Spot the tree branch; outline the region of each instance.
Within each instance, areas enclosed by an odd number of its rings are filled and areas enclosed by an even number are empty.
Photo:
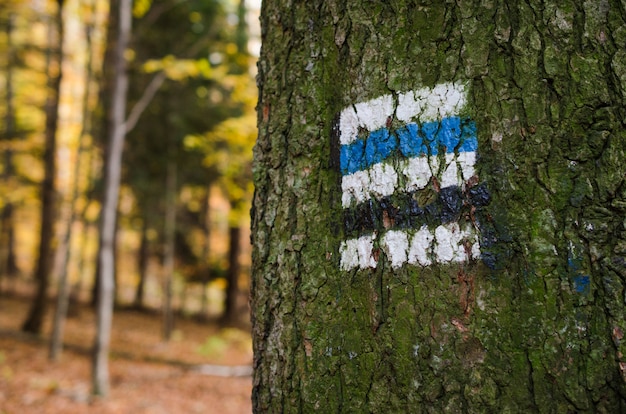
[[[163,70],[154,77],[144,91],[141,97],[133,107],[125,123],[125,131],[127,135],[136,125],[142,113],[147,107],[167,77]]]

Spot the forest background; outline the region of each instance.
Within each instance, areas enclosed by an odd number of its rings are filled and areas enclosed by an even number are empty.
[[[64,342],[64,331],[76,325],[77,314],[88,312],[86,323],[94,326],[77,341],[89,344],[95,331],[106,330],[106,318],[102,319],[108,264],[103,258],[103,199],[115,183],[113,135],[121,127],[123,146],[114,216],[113,300],[117,319],[122,311],[140,311],[160,322],[140,322],[130,330],[159,329],[158,335],[145,335],[165,344],[182,336],[175,319],[191,317],[206,324],[188,328],[207,333],[199,338],[199,350],[216,343],[208,333],[245,345],[229,362],[246,363],[248,350],[249,226],[252,148],[256,135],[256,105],[255,62],[259,46],[258,19],[259,3],[225,0],[137,0],[132,4],[125,0],[11,0],[0,4],[0,98],[0,292],[0,311],[8,325],[0,326],[4,338],[21,329],[49,346],[49,359],[58,361]],[[8,351],[0,352],[0,364],[5,364],[0,390],[10,383]],[[95,373],[91,393],[108,394],[108,384],[100,387]],[[132,25],[124,25],[124,8],[132,11]],[[203,362],[202,358],[182,362],[185,368]],[[218,330],[224,327],[242,328],[237,335],[234,330]],[[123,120],[115,119],[121,108]]]

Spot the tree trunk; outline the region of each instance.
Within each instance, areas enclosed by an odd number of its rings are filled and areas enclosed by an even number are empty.
[[[149,258],[148,221],[147,217],[149,213],[146,212],[144,218],[141,233],[141,240],[138,255],[138,268],[139,278],[136,289],[133,306],[138,309],[144,309],[144,303],[145,283],[147,276],[148,262]]]
[[[166,188],[166,208],[164,230],[165,247],[163,265],[163,295],[162,312],[163,316],[162,325],[162,338],[166,341],[170,341],[173,328],[173,314],[172,305],[173,289],[172,285],[175,267],[175,246],[176,224],[177,178],[177,169],[176,160],[172,157],[169,158],[167,167]]]
[[[5,98],[6,102],[5,125],[4,131],[5,135],[5,140],[9,143],[4,152],[3,179],[8,185],[12,179],[14,174],[13,157],[13,149],[10,141],[16,139],[15,132],[15,116],[13,86],[14,78],[13,78],[15,54],[13,43],[13,24],[14,14],[10,11],[7,16],[6,29],[6,47],[7,51],[5,85]],[[2,257],[0,257],[0,292],[2,289],[1,282],[4,277],[15,278],[19,272],[16,259],[15,250],[14,221],[14,205],[11,195],[5,195],[4,205],[1,216],[0,229],[0,252],[2,252]]]
[[[36,295],[34,299],[28,316],[22,326],[24,332],[41,333],[43,320],[47,306],[47,296],[52,260],[54,229],[54,224],[56,215],[55,198],[56,152],[56,137],[58,122],[58,112],[62,74],[64,25],[63,20],[63,0],[58,0],[56,14],[51,24],[49,39],[51,43],[49,48],[47,60],[48,76],[48,93],[46,108],[45,146],[43,159],[44,163],[44,176],[41,189],[41,224],[39,254],[35,272],[35,278],[37,285]]]
[[[355,2],[266,0],[262,8],[263,48],[259,66],[259,131],[254,168],[252,301],[254,358],[253,403],[255,412],[477,412],[626,412],[626,317],[624,295],[626,284],[626,127],[625,6],[617,1],[420,2],[392,1]]]
[[[98,266],[99,270],[97,308],[97,329],[94,347],[92,380],[94,394],[106,396],[109,391],[108,357],[113,313],[115,272],[114,251],[117,208],[121,175],[121,164],[126,128],[125,122],[126,100],[128,85],[128,78],[124,53],[128,45],[131,31],[131,9],[132,4],[130,0],[119,0],[119,22],[117,42],[115,52],[115,70],[113,94],[111,100],[111,124],[109,128],[110,136],[105,166],[104,185],[104,196],[101,215],[100,230],[100,243],[98,255]]]
[[[82,102],[83,112],[82,116],[83,124],[79,136],[73,175],[73,180],[68,209],[69,213],[65,225],[64,237],[60,249],[64,252],[61,260],[57,294],[57,300],[49,351],[49,359],[54,361],[58,359],[62,351],[64,326],[68,311],[70,292],[70,287],[68,281],[68,268],[71,261],[72,227],[77,218],[76,203],[79,194],[80,178],[83,154],[87,150],[85,141],[86,135],[92,133],[89,124],[89,102],[91,93],[92,69],[91,26],[87,25],[85,29],[87,52],[88,58],[86,64],[85,89]]]
[[[210,204],[211,200],[211,184],[209,183],[206,187],[206,194],[202,212],[202,226],[204,242],[202,256],[203,269],[206,269],[206,273],[202,276],[201,287],[202,285],[201,306],[200,315],[204,318],[208,317],[208,294],[207,289],[209,280],[211,276],[211,260],[210,256],[211,250],[211,245],[210,241],[211,233],[211,208]]]
[[[228,325],[235,325],[241,316],[238,311],[239,282],[240,266],[239,258],[241,251],[241,230],[239,226],[231,225],[229,232],[229,239],[228,260],[229,266],[227,272],[227,281],[223,319],[223,322]]]

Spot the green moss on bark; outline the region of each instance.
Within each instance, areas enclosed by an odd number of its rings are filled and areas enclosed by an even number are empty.
[[[626,287],[626,133],[626,70],[623,48],[626,37],[625,7],[617,1],[556,2],[452,1],[415,4],[404,0],[388,2],[294,2],[267,0],[263,6],[264,47],[259,66],[259,138],[255,151],[254,177],[256,188],[253,213],[254,269],[252,302],[255,352],[254,401],[255,412],[613,412],[626,409],[625,291]],[[349,105],[379,96],[458,80],[468,85],[468,115],[476,121],[479,140],[477,174],[491,191],[492,201],[486,210],[496,242],[483,248],[496,262],[392,269],[384,257],[376,270],[345,272],[339,270],[339,244],[342,238],[340,176],[332,162],[331,128],[337,112]]]

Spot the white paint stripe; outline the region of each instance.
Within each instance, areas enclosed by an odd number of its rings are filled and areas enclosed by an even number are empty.
[[[403,183],[402,190],[408,192],[425,188],[433,175],[438,176],[441,187],[456,186],[463,187],[465,182],[476,173],[474,167],[476,159],[476,152],[463,152],[458,154],[450,153],[445,155],[446,165],[441,175],[438,174],[440,160],[439,156],[422,157],[400,160],[396,160],[397,167],[394,167],[393,160],[376,164],[367,170],[359,171],[342,177],[342,205],[345,209],[354,203],[360,203],[373,198],[378,199],[392,194],[399,189],[399,183]]]
[[[425,188],[432,176],[432,172],[438,170],[438,159],[435,155],[431,157],[418,157],[409,159],[402,162],[400,169],[402,176],[406,181],[405,189],[407,192],[414,191]]]
[[[437,227],[433,232],[424,226],[417,232],[402,230],[394,230],[386,232],[381,238],[381,246],[393,268],[399,268],[405,263],[429,266],[434,262],[445,263],[465,262],[471,259],[477,259],[480,255],[480,247],[478,237],[473,227],[469,226],[462,230],[458,223],[448,223]],[[369,268],[376,268],[377,264],[373,252],[373,234],[355,239],[349,239],[341,244],[341,269],[347,271],[356,268],[364,269]],[[470,248],[468,253],[466,245]]]
[[[443,263],[454,262],[463,262],[467,257],[466,249],[463,242],[470,239],[470,233],[460,230],[458,223],[454,222],[447,225],[439,226],[435,229],[435,237],[434,252],[437,262]]]
[[[421,122],[433,121],[447,117],[457,115],[466,103],[465,86],[459,83],[443,83],[431,88],[425,88],[398,94],[397,107],[394,108],[394,102],[393,95],[389,94],[348,107],[340,113],[340,145],[347,145],[357,139],[359,127],[372,131],[382,128],[387,125],[387,119],[394,116],[402,122],[409,122],[417,119]]]
[[[393,230],[385,233],[382,238],[382,246],[393,268],[397,268],[402,266],[402,264],[406,263],[408,259],[409,243],[409,236],[406,231]]]

